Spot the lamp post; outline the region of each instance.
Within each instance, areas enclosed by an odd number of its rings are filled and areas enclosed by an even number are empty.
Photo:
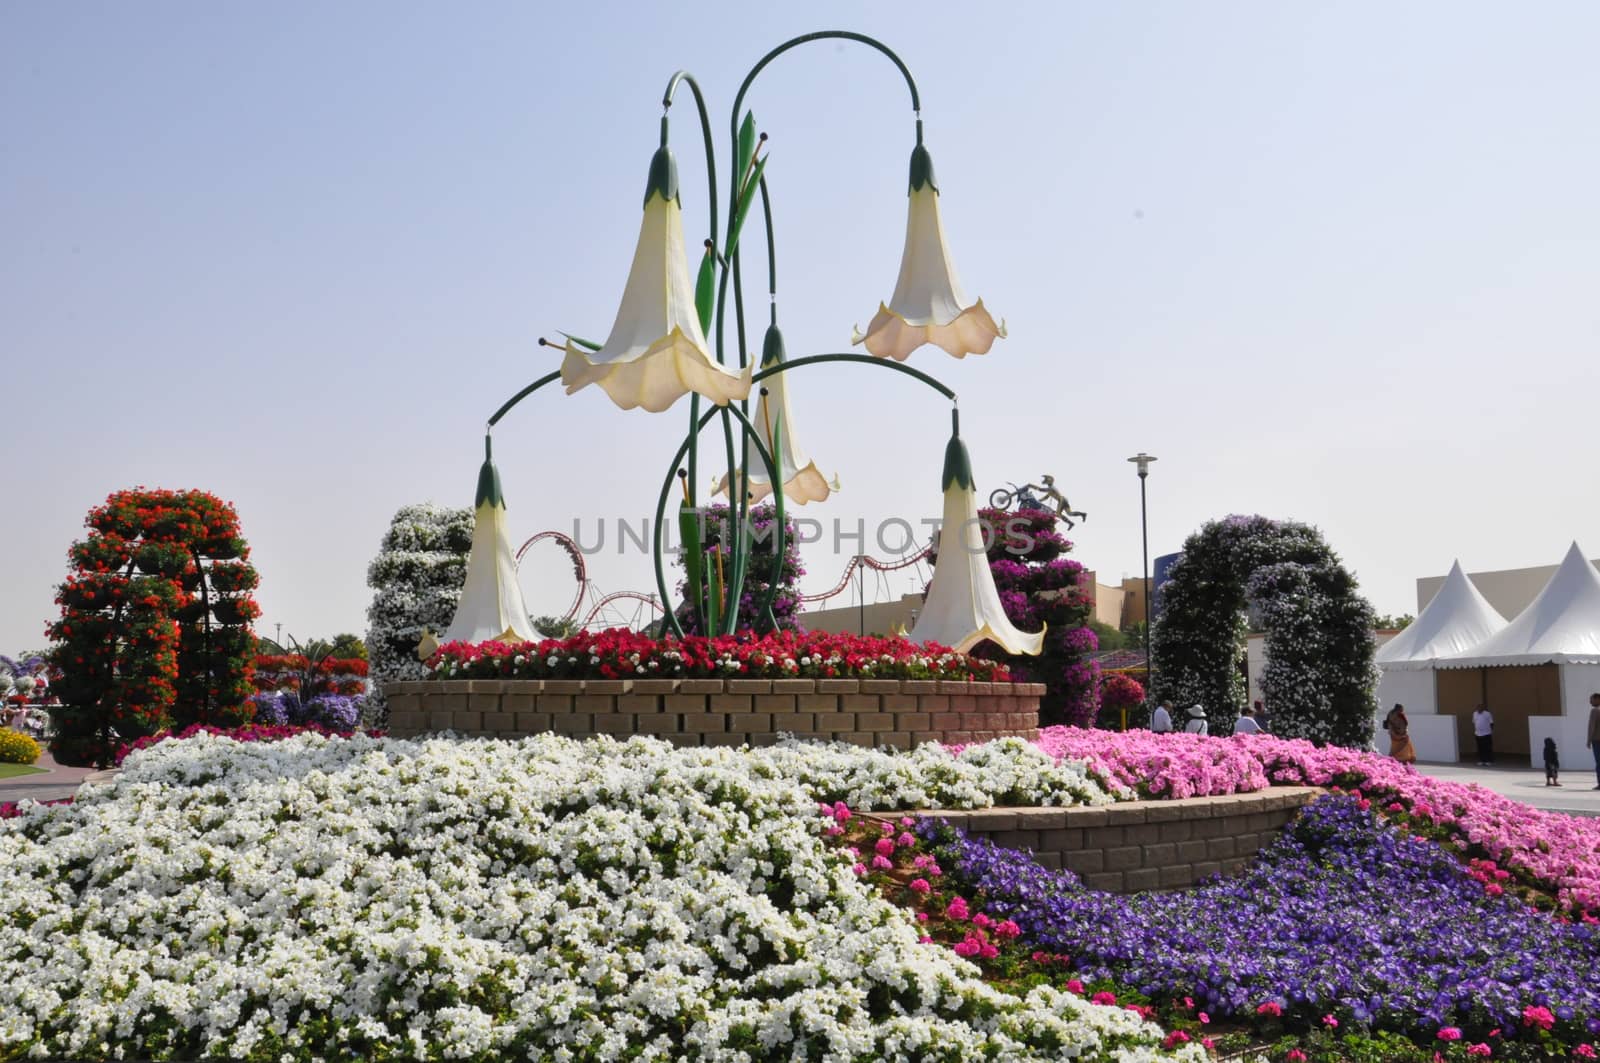
[[[1159,459],[1142,451],[1126,460],[1136,464],[1140,484],[1141,506],[1141,522],[1143,557],[1143,574],[1145,605],[1144,647],[1146,655],[1146,687],[1147,701],[1153,698],[1153,659],[1151,653],[1150,630],[1153,617],[1153,602],[1151,597],[1148,540],[1146,485],[1150,464]]]

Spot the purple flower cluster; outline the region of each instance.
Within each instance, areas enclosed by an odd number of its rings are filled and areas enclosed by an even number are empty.
[[[1493,897],[1443,848],[1390,827],[1349,797],[1331,797],[1311,804],[1247,872],[1230,879],[1215,878],[1192,890],[1122,896],[1086,890],[1071,872],[1058,872],[939,824],[920,827],[949,876],[982,894],[986,911],[1014,921],[1032,946],[1073,957],[1074,975],[1086,982],[1107,978],[1155,998],[1191,997],[1210,1014],[1250,1018],[1264,1002],[1280,1005],[1285,1023],[1312,1027],[1329,1014],[1352,1025],[1428,1037],[1446,1025],[1484,1036],[1494,1026],[1514,1037],[1527,1007],[1550,1009],[1557,1037],[1582,1041],[1600,1031],[1600,929],[1531,910],[1510,897]]]
[[[297,726],[316,725],[332,731],[351,731],[359,724],[362,703],[358,698],[334,694],[319,694],[302,703],[296,693],[285,691],[257,693],[248,700],[255,709],[254,722],[269,726]]]

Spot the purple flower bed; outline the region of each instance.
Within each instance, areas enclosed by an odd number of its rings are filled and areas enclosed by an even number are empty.
[[[1471,1039],[1553,1036],[1573,1046],[1600,1033],[1600,930],[1532,910],[1510,897],[1491,895],[1443,848],[1390,827],[1349,797],[1334,797],[1313,803],[1242,876],[1211,880],[1190,891],[1123,896],[1088,891],[1071,872],[1051,871],[1016,853],[934,823],[919,827],[950,877],[978,893],[991,916],[1012,919],[1032,946],[1070,957],[1074,976],[1088,982],[1106,978],[1157,1000],[1189,997],[1210,1014],[1248,1021],[1267,1013],[1290,1028],[1315,1029],[1331,1015],[1348,1028],[1395,1031],[1428,1043],[1449,1029]]]

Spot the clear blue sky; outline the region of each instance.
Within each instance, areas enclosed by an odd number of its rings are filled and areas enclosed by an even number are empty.
[[[1152,553],[1174,550],[1200,522],[1238,510],[1320,525],[1381,611],[1414,610],[1414,580],[1460,559],[1469,570],[1557,562],[1570,539],[1600,551],[1600,494],[1593,490],[1599,365],[1599,7],[1589,3],[1180,3],[703,5],[10,3],[0,7],[0,347],[4,360],[5,520],[0,525],[0,652],[37,646],[85,510],[132,484],[211,490],[236,503],[262,576],[263,627],[304,637],[365,628],[365,569],[394,510],[415,500],[470,505],[486,415],[558,359],[534,340],[557,329],[603,336],[625,280],[666,77],[686,66],[708,90],[720,139],[738,79],[769,46],[801,31],[843,27],[881,36],[918,76],[947,225],[965,285],[1011,327],[989,356],[959,362],[927,347],[912,362],[958,388],[980,488],[1052,471],[1091,520],[1076,531],[1077,556],[1109,581],[1140,572],[1138,483],[1125,457],[1142,449],[1160,456],[1149,483]],[[769,134],[784,323],[791,355],[842,349],[892,290],[903,234],[911,116],[899,76],[869,49],[827,43],[784,56],[757,83],[749,101]],[[536,398],[504,422],[496,444],[515,534],[649,512],[685,414],[620,413],[594,390]],[[937,517],[945,405],[892,375],[844,367],[794,379],[798,430],[814,458],[846,486],[816,514],[830,520]],[[690,244],[705,234],[703,151],[686,107],[674,122]],[[590,566],[603,590],[649,587],[648,565],[609,549]],[[564,565],[548,557],[526,573],[534,609],[565,603]],[[830,583],[846,559],[808,548],[811,585]]]

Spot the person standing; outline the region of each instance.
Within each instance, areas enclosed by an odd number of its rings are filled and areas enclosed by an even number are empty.
[[[1406,764],[1412,764],[1417,760],[1413,744],[1409,738],[1409,729],[1408,720],[1401,703],[1396,703],[1385,718],[1383,726],[1389,732],[1391,744],[1390,756],[1399,762]]]
[[[1251,707],[1247,707],[1242,710],[1240,718],[1235,722],[1234,735],[1245,735],[1260,734],[1262,729],[1254,717],[1254,711]]]
[[[1553,737],[1545,737],[1543,748],[1543,757],[1546,774],[1546,786],[1561,786],[1558,780],[1560,766],[1559,761],[1559,750]]]
[[[1587,729],[1587,742],[1595,758],[1597,783],[1594,790],[1600,790],[1600,692],[1594,692],[1590,696],[1591,711],[1589,717]]]
[[[1151,725],[1151,732],[1160,734],[1171,733],[1173,729],[1173,723],[1170,702],[1164,701],[1157,706],[1152,716]]]
[[[1480,766],[1492,766],[1493,762],[1493,716],[1484,703],[1480,703],[1474,712],[1472,719]]]
[[[1208,734],[1208,723],[1205,711],[1201,705],[1195,703],[1187,711],[1187,721],[1184,729],[1186,733],[1202,735]]]

